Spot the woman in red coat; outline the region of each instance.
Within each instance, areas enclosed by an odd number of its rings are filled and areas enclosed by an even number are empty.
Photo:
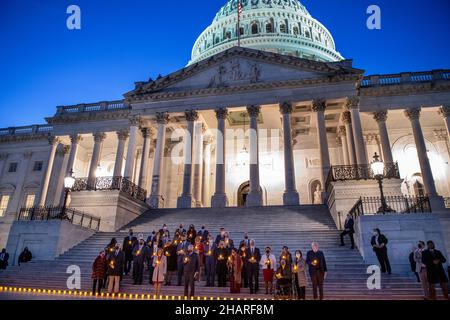
[[[230,279],[230,293],[234,294],[238,294],[240,293],[242,274],[242,270],[243,264],[241,256],[237,254],[237,249],[233,248],[232,251],[231,255],[229,257],[227,262],[229,271]]]
[[[97,291],[99,295],[101,294],[101,290],[103,286],[103,279],[105,278],[107,266],[105,251],[101,251],[95,260],[92,267],[93,290],[93,292],[94,296],[96,292]]]

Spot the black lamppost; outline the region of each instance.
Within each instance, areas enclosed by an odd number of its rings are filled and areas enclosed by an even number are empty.
[[[67,206],[68,196],[75,183],[75,179],[73,176],[73,172],[72,168],[68,175],[64,180],[65,194],[63,206],[61,216],[62,219],[64,219],[66,215],[66,210]]]
[[[375,152],[373,159],[374,159],[372,163],[371,164],[371,168],[374,175],[374,177],[378,182],[380,191],[381,201],[381,207],[379,208],[377,213],[381,213],[392,212],[394,211],[387,205],[385,195],[384,197],[383,184],[385,166],[384,162],[380,160],[379,155]]]

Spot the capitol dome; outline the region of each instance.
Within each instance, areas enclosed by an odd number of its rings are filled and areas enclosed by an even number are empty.
[[[335,44],[331,33],[318,21],[312,17],[304,6],[297,0],[241,0],[242,12],[240,18],[240,46],[318,61],[331,62],[345,59],[336,50]],[[190,64],[197,62],[238,45],[237,28],[237,14],[238,0],[230,0],[220,9],[210,26],[206,28],[198,38],[193,46]]]

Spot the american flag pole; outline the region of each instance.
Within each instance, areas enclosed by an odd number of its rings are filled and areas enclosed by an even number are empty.
[[[238,47],[240,47],[240,39],[241,35],[240,28],[240,16],[242,12],[242,9],[241,0],[238,0],[237,11],[237,27],[238,43]]]

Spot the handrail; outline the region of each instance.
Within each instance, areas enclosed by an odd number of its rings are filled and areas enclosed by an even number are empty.
[[[68,221],[73,224],[79,226],[97,231],[99,230],[100,226],[101,219],[92,215],[76,210],[72,208],[65,208],[61,206],[51,206],[43,207],[36,206],[32,207],[24,207],[20,209],[17,221],[36,221],[57,220]]]
[[[130,109],[130,105],[123,100],[117,100],[113,101],[108,101],[93,103],[83,104],[85,103],[74,105],[62,106],[58,106],[56,115],[69,114],[88,112],[111,111],[123,109]]]
[[[377,75],[372,75],[364,77],[361,83],[361,87],[381,86],[390,85],[395,85],[407,83],[415,83],[430,82],[438,80],[450,80],[450,69],[444,69],[442,70],[437,70],[417,72],[407,72],[395,74]]]
[[[118,190],[126,194],[135,199],[140,201],[145,202],[147,195],[147,191],[144,189],[138,186],[126,178],[119,176],[115,177],[97,177],[91,180],[91,182],[89,178],[77,178],[72,189],[73,192],[86,191],[113,190]]]

